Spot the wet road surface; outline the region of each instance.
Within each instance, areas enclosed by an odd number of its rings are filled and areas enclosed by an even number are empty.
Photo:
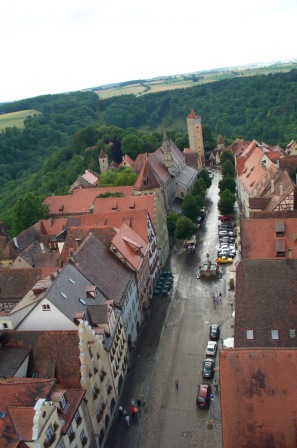
[[[171,270],[174,275],[174,286],[170,298],[156,297],[151,308],[151,312],[142,329],[131,362],[131,369],[125,382],[121,402],[128,409],[132,398],[137,399],[141,393],[145,393],[145,407],[141,410],[138,423],[133,423],[128,430],[117,418],[113,423],[105,448],[125,447],[130,448],[180,448],[201,447],[218,448],[222,447],[221,436],[221,415],[219,394],[215,393],[209,410],[197,409],[196,404],[197,384],[204,382],[213,384],[213,380],[206,380],[202,378],[201,370],[208,338],[210,323],[222,324],[222,338],[228,337],[232,331],[231,309],[230,304],[231,294],[228,290],[228,280],[234,269],[232,266],[224,266],[224,274],[221,280],[196,280],[197,265],[206,261],[208,253],[210,261],[215,261],[218,244],[218,183],[221,174],[216,173],[207,195],[207,213],[201,229],[197,234],[197,247],[195,253],[189,253],[180,246],[176,252],[171,254],[165,270]],[[214,308],[211,296],[214,291],[222,292],[222,303]],[[175,379],[179,379],[179,390],[175,388]],[[216,367],[219,368],[219,352],[216,357]],[[219,379],[218,370],[213,379]],[[222,349],[220,341],[218,345]]]

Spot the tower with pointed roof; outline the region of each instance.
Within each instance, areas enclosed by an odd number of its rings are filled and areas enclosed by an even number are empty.
[[[195,110],[193,109],[187,117],[187,125],[189,141],[190,149],[192,151],[198,153],[198,156],[204,160],[204,149],[203,138],[202,127],[201,116],[196,114]]]
[[[99,160],[100,170],[101,174],[105,173],[107,171],[108,167],[108,158],[103,149],[101,149],[98,159]]]

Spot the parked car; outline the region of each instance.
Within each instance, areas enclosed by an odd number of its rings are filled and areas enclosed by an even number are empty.
[[[235,238],[233,237],[224,236],[220,238],[219,237],[220,243],[221,243],[225,242],[230,243],[228,242],[233,243],[235,242]]]
[[[225,223],[223,224],[219,224],[218,227],[219,230],[232,230],[234,229],[234,225],[229,223]]]
[[[219,216],[219,220],[224,221],[230,221],[234,219],[234,215],[227,214],[229,215],[221,215]]]
[[[198,408],[208,408],[210,404],[211,387],[210,384],[200,384],[199,386],[198,384],[198,389],[196,403]]]
[[[196,219],[196,224],[200,225],[201,226],[203,220],[202,216],[197,216]]]
[[[210,358],[206,358],[203,362],[202,372],[202,376],[205,378],[211,378],[214,376],[215,370],[214,372],[215,367],[215,363],[213,359]]]
[[[228,231],[227,230],[223,230],[218,232],[219,236],[219,237],[228,236]]]
[[[224,256],[220,256],[216,258],[216,263],[219,264],[224,264],[233,263],[233,258],[231,257]]]
[[[229,255],[227,256],[233,259],[236,257],[236,251],[234,250],[229,250]]]
[[[218,248],[218,251],[220,251],[224,249],[226,249],[230,251],[236,252],[236,249],[233,243],[226,242],[222,242]]]
[[[206,355],[211,356],[216,356],[217,350],[217,342],[216,342],[212,340],[210,341],[208,341],[207,347],[205,353]]]
[[[218,251],[218,257],[222,257],[224,256],[228,257],[229,255],[229,250],[228,248],[224,248]]]
[[[217,324],[211,324],[209,332],[209,336],[211,340],[218,340],[220,336],[220,326]]]

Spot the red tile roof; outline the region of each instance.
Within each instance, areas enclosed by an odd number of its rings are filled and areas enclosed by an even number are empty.
[[[241,220],[241,247],[242,257],[253,259],[274,259],[279,258],[276,254],[276,242],[280,237],[276,237],[276,223],[284,223],[285,232],[284,233],[284,238],[286,242],[286,247],[292,249],[291,254],[292,258],[297,259],[297,240],[293,239],[297,232],[297,218],[287,219],[272,218],[270,219],[245,219]],[[289,254],[285,253],[285,258],[287,258]]]
[[[297,156],[287,156],[285,157],[280,159],[279,162],[279,166],[281,170],[293,171],[296,169],[297,165]]]
[[[297,396],[295,392],[297,360],[297,349],[263,349],[237,349],[221,350],[220,355],[220,374],[223,444],[223,448],[235,448],[244,447],[267,448],[277,447],[288,448],[296,447],[297,443],[296,434]]]
[[[297,332],[297,312],[296,301],[297,279],[296,273],[297,269],[297,259],[242,259],[236,269],[236,288],[235,292],[236,296],[235,309],[235,347],[296,347],[296,338],[291,336],[290,331]],[[279,340],[273,340],[270,333],[276,328],[279,332]],[[254,339],[251,340],[247,339],[246,330],[248,329],[254,330]]]
[[[136,271],[139,271],[144,259],[148,249],[148,244],[135,232],[128,226],[124,222],[112,240],[112,244],[116,247],[118,251]]]
[[[192,118],[190,119],[195,118],[199,117],[199,115],[197,115],[194,109],[192,109],[188,116],[186,117],[188,118]]]
[[[94,204],[94,214],[109,214],[115,211],[117,212],[128,211],[132,212],[132,217],[134,212],[140,210],[146,210],[149,214],[152,222],[154,225],[156,221],[155,216],[155,202],[153,193],[148,195],[140,196],[128,196],[120,198],[116,198],[115,197],[113,201],[109,200],[112,198],[101,198],[95,199]],[[113,207],[116,207],[116,210],[113,210]]]
[[[100,194],[104,194],[108,192],[113,193],[119,192],[125,195],[132,195],[133,190],[133,186],[120,186],[118,187],[95,188],[81,189],[75,189],[71,195],[57,196],[50,196],[45,199],[43,203],[49,207],[49,214],[55,216],[64,216],[74,214],[90,213],[90,209],[92,206],[95,198]]]
[[[273,164],[267,169],[262,166],[261,160],[263,156],[263,151],[259,148],[255,146],[246,161],[244,167],[239,176],[241,181],[248,192],[251,193],[259,184],[261,182],[266,186],[268,181],[276,174],[277,170]],[[266,183],[265,181],[266,177],[267,179]]]
[[[29,376],[33,372],[38,372],[38,378],[49,378],[56,379],[57,383],[64,388],[81,389],[80,379],[79,340],[78,330],[72,331],[6,331],[2,337],[6,347],[21,347],[25,349],[30,349],[32,353],[29,368]]]
[[[78,242],[82,242],[88,237],[91,232],[97,236],[104,245],[108,248],[110,247],[111,241],[117,231],[111,226],[82,225],[78,227],[73,227],[68,230],[64,245],[61,254],[60,260],[60,264],[64,265],[68,260],[71,255],[76,251],[78,246]],[[85,217],[89,219],[94,215],[90,215]]]
[[[42,223],[44,227],[46,234],[55,236],[59,234],[65,229],[67,222],[67,218],[62,218],[56,219],[52,218],[47,220],[42,220]]]
[[[53,272],[53,269],[35,268],[15,269],[10,268],[6,269],[0,269],[0,302],[14,301],[16,303],[22,299],[27,293],[37,282],[37,281],[46,277]]]
[[[54,381],[51,379],[14,378],[13,378],[0,380],[0,410],[5,414],[4,418],[0,418],[0,446],[4,448],[17,448],[20,435],[26,435],[32,441],[33,414],[32,410],[39,399],[46,398],[49,394],[54,385]]]

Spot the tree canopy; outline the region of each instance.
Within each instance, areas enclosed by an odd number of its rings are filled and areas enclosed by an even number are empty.
[[[100,178],[99,183],[100,187],[117,186],[125,186],[134,185],[134,182],[135,184],[137,178],[137,174],[129,167],[123,167],[118,170],[108,170],[104,173],[100,175]]]
[[[190,218],[186,217],[187,216],[182,216],[177,220],[175,234],[175,238],[180,240],[184,240],[189,238],[198,231],[198,226],[193,223]]]
[[[228,173],[227,175],[222,178],[219,182],[218,187],[219,185],[220,194],[225,190],[227,189],[231,191],[234,194],[236,191],[236,182],[234,178]]]
[[[225,215],[231,214],[231,216],[234,212],[234,208],[235,200],[236,200],[235,196],[230,190],[226,189],[222,193],[218,202],[218,208],[220,212],[220,214]]]
[[[184,200],[181,207],[181,208],[184,215],[185,216],[189,218],[194,222],[195,222],[200,210],[198,206],[194,196],[193,196],[189,194],[184,197]]]
[[[15,236],[30,227],[37,222],[42,219],[47,219],[48,215],[48,209],[42,202],[39,198],[32,193],[28,193],[18,199],[14,208],[14,216],[13,225],[11,231],[11,236]]]

